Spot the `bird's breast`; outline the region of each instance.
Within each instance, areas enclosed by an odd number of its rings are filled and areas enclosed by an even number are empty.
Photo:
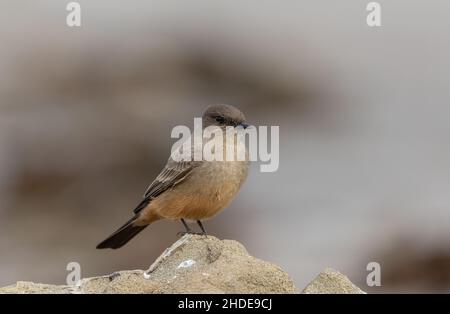
[[[178,219],[182,218],[196,220],[200,220],[210,218],[216,214],[230,203],[237,193],[247,176],[248,170],[248,162],[242,161],[205,161],[200,166],[196,167],[187,179],[172,189],[164,193],[152,202],[159,215],[165,218],[174,219]]]

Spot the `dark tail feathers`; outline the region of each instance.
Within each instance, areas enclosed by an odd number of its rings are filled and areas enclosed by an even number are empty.
[[[106,248],[117,249],[123,246],[147,226],[148,225],[142,226],[137,226],[133,225],[134,221],[135,221],[136,217],[134,217],[121,227],[101,243],[97,245],[96,249],[102,249]]]

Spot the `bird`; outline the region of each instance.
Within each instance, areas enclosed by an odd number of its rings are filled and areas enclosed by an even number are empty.
[[[193,233],[186,221],[197,222],[202,234],[206,236],[206,232],[201,220],[210,219],[230,204],[237,194],[248,175],[249,167],[248,152],[244,143],[238,144],[238,140],[225,145],[234,145],[235,153],[240,149],[244,149],[246,158],[242,160],[236,159],[230,161],[225,159],[221,161],[215,160],[207,161],[203,159],[197,160],[193,158],[186,160],[178,160],[171,154],[165,166],[156,178],[148,187],[141,202],[133,209],[133,217],[98,245],[96,249],[103,249],[108,248],[117,249],[123,246],[149,225],[154,222],[163,219],[175,221],[180,220],[186,230],[179,234]],[[217,127],[224,131],[230,127],[236,128],[240,127],[245,129],[249,126],[243,113],[234,106],[222,104],[208,106],[202,114],[202,129],[212,126]],[[195,151],[194,148],[190,153],[192,158]]]

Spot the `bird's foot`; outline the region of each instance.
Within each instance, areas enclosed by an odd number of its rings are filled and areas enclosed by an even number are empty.
[[[205,230],[201,222],[202,221],[197,220],[197,222],[200,227],[202,231],[203,232],[194,232],[190,229],[188,225],[183,218],[181,221],[183,224],[185,228],[185,231],[178,232],[177,235],[181,237],[187,234],[200,235],[207,237],[206,231]]]
[[[190,234],[190,232],[186,231],[181,231],[177,233],[177,236],[181,237],[187,234]]]
[[[201,235],[207,237],[207,234],[203,232],[199,232],[187,231],[181,231],[177,233],[177,236],[181,237],[187,234],[196,235]]]

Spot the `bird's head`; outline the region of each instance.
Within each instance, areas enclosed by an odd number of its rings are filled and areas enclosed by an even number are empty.
[[[212,105],[208,106],[204,112],[202,117],[203,127],[213,126],[217,126],[222,127],[231,126],[235,127],[240,126],[244,128],[248,127],[244,114],[240,110],[233,106],[229,105],[221,104],[216,105]]]

